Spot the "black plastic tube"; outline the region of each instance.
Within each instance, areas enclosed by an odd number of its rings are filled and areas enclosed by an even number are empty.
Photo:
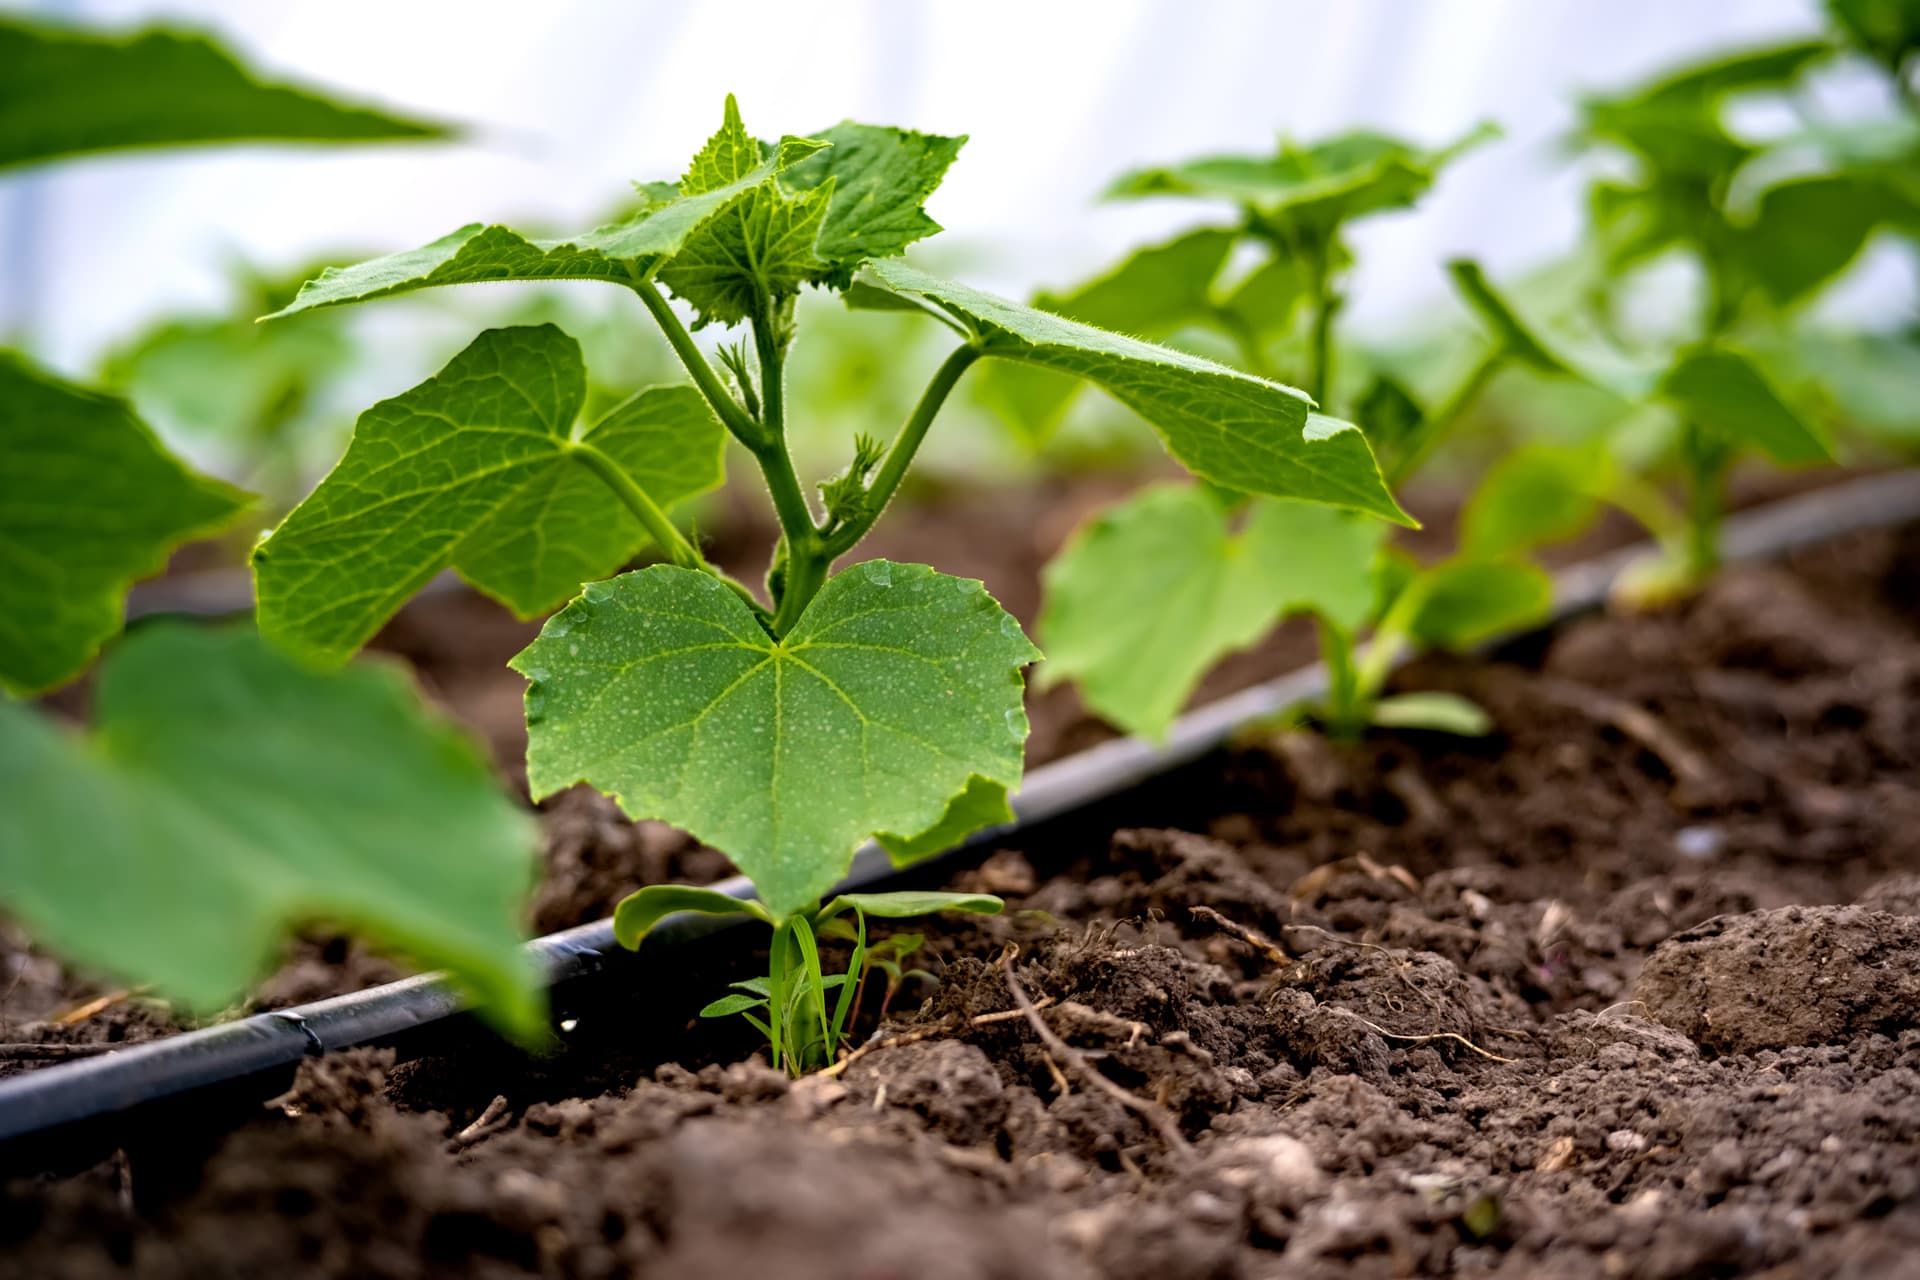
[[[432,974],[174,1036],[0,1080],[0,1169],[82,1168],[138,1131],[253,1105],[284,1088],[301,1058],[358,1045],[393,1044],[467,1012],[467,1002],[443,976]],[[1222,698],[1178,719],[1163,744],[1115,739],[1031,771],[1013,802],[1015,823],[977,833],[960,847],[912,869],[914,877],[963,864],[1011,832],[1084,808],[1215,751],[1243,727],[1324,692],[1324,671],[1316,665]],[[1727,521],[1723,545],[1729,561],[1768,558],[1852,532],[1920,519],[1920,470],[1867,477],[1758,508]],[[691,940],[729,926],[725,918],[681,914],[662,921],[638,956],[619,949],[607,919],[530,941],[550,986],[592,978],[618,967],[624,979]],[[1554,614],[1541,631],[1600,605],[1620,569],[1651,550],[1642,544],[1583,563],[1557,574]],[[841,890],[871,890],[900,875],[877,847],[859,851]],[[751,883],[737,876],[712,887],[744,899]]]

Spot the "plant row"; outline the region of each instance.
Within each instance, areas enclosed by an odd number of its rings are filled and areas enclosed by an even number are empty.
[[[82,737],[23,704],[0,704],[0,877],[9,910],[61,952],[211,1012],[237,998],[291,925],[322,919],[451,970],[503,1029],[533,1039],[544,1025],[530,968],[516,947],[534,834],[463,738],[424,710],[399,673],[352,657],[430,580],[448,570],[542,631],[510,665],[526,679],[527,781],[536,801],[583,782],[726,853],[758,888],[752,904],[689,886],[645,886],[619,906],[616,932],[631,947],[670,911],[746,913],[771,928],[770,971],[709,1007],[754,1020],[778,1062],[796,1073],[831,1061],[850,1033],[871,973],[897,987],[919,939],[869,933],[871,920],[1000,908],[995,898],[931,893],[831,896],[858,846],[875,839],[904,866],[1009,819],[1027,732],[1023,673],[1042,651],[979,582],[859,554],[964,379],[1040,440],[1091,384],[1144,420],[1190,479],[1151,486],[1089,520],[1047,571],[1042,679],[1076,682],[1089,706],[1123,730],[1162,735],[1212,665],[1296,614],[1318,627],[1331,692],[1298,717],[1342,738],[1379,726],[1485,734],[1486,713],[1453,695],[1385,692],[1388,674],[1411,650],[1464,647],[1545,616],[1552,586],[1533,556],[1615,507],[1643,524],[1663,548],[1622,589],[1640,603],[1684,595],[1714,573],[1730,470],[1747,454],[1802,466],[1833,458],[1828,432],[1756,355],[1876,237],[1920,231],[1920,122],[1910,93],[1920,9],[1836,0],[1832,35],[1701,64],[1583,107],[1578,140],[1622,166],[1590,188],[1591,233],[1568,305],[1534,318],[1471,261],[1449,264],[1479,344],[1450,385],[1422,397],[1389,373],[1341,366],[1354,225],[1418,203],[1450,164],[1493,140],[1486,127],[1437,150],[1366,131],[1252,155],[1210,156],[1123,175],[1110,197],[1189,201],[1203,220],[1076,288],[1018,304],[909,265],[906,250],[940,230],[925,208],[966,140],[847,121],[814,134],[756,137],[730,97],[718,128],[675,179],[640,183],[618,221],[560,238],[475,222],[428,244],[317,274],[265,321],[468,283],[586,281],[613,286],[671,351],[686,379],[599,404],[578,340],[550,322],[487,329],[431,378],[362,412],[342,458],[254,548],[254,624],[214,630],[155,624],[117,643],[93,685],[93,729]],[[249,499],[182,466],[127,406],[8,355],[0,365],[0,416],[11,457],[0,507],[0,683],[36,695],[77,678],[118,631],[125,589],[184,542],[231,525]],[[0,64],[63,109],[7,114],[0,163],[25,164],[83,151],[234,138],[361,139],[436,136],[442,130],[256,80],[203,39],[159,34],[120,40],[0,23]],[[788,364],[807,344],[796,302],[806,290],[834,295],[875,324],[935,326],[949,350],[902,421],[850,439],[838,474],[809,482],[795,466]],[[1523,443],[1496,459],[1466,500],[1452,553],[1423,563],[1389,539],[1412,521],[1398,497],[1493,385],[1509,374],[1579,387],[1616,405],[1635,442]],[[1727,123],[1734,98],[1786,94],[1843,57],[1881,69],[1896,101],[1887,119],[1757,144]],[[765,581],[742,582],[713,565],[675,508],[721,485],[730,456],[750,465],[780,529]],[[1686,260],[1700,288],[1686,325],[1644,342],[1621,323],[1638,266]],[[172,105],[127,119],[74,85],[110,73]],[[187,75],[231,97],[167,95]]]

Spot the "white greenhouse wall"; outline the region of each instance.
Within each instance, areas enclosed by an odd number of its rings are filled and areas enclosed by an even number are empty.
[[[1579,230],[1579,181],[1555,151],[1575,93],[1629,82],[1682,55],[1809,31],[1817,19],[1811,0],[1019,0],[729,0],[464,0],[460,3],[67,0],[17,7],[90,22],[131,23],[160,16],[214,28],[270,72],[380,99],[398,108],[477,124],[474,139],[457,146],[290,152],[257,148],[96,160],[0,184],[0,330],[24,334],[48,359],[73,368],[156,310],[220,300],[229,255],[285,265],[327,247],[381,251],[414,245],[470,220],[524,218],[559,227],[589,224],[635,178],[672,177],[716,121],[724,92],[739,93],[750,129],[803,131],[847,116],[973,136],[932,210],[976,256],[975,279],[1010,292],[1069,281],[1124,247],[1195,216],[1172,206],[1095,206],[1091,198],[1117,170],[1202,150],[1264,148],[1278,129],[1303,137],[1363,124],[1440,142],[1489,117],[1508,137],[1461,163],[1420,211],[1367,225],[1353,315],[1376,333],[1412,318],[1444,293],[1441,260],[1465,252],[1509,272],[1568,247]],[[1851,292],[1890,294],[1900,264],[1887,262]]]

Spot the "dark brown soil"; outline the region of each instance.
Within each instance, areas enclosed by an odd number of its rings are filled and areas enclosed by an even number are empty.
[[[1655,616],[1593,618],[1492,661],[1428,661],[1406,679],[1470,694],[1491,709],[1501,733],[1477,744],[1416,734],[1378,736],[1351,750],[1300,737],[1261,740],[1004,848],[958,882],[1009,896],[1007,916],[932,926],[925,962],[940,980],[912,991],[842,1074],[791,1083],[767,1069],[739,1029],[679,1021],[727,979],[712,960],[634,987],[634,1008],[587,1012],[557,1055],[534,1062],[488,1044],[403,1064],[369,1051],[310,1063],[297,1086],[207,1154],[140,1149],[70,1180],[16,1180],[0,1207],[0,1273],[28,1276],[309,1276],[1256,1277],[1260,1276],[1899,1277],[1920,1266],[1920,530],[1849,538],[1776,565],[1731,572],[1692,605]],[[554,813],[556,860],[610,895],[677,854],[597,801],[570,797]],[[594,912],[597,889],[542,904],[547,925]],[[1044,1040],[1014,1004],[1016,983],[1049,1029]]]

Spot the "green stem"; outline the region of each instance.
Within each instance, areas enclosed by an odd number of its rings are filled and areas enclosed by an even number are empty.
[[[1498,348],[1486,353],[1447,397],[1421,423],[1410,446],[1393,464],[1387,477],[1390,486],[1398,486],[1414,473],[1478,398],[1505,363],[1506,353]]]
[[[676,528],[662,510],[616,461],[592,444],[575,442],[570,445],[571,455],[597,475],[636,517],[650,536],[667,554],[674,564],[714,576],[734,592],[765,625],[771,625],[771,615],[744,585],[707,562],[696,547]]]
[[[788,924],[784,921],[775,929],[769,957],[769,1002],[770,1050],[775,1070],[783,1069],[783,1039],[791,1039],[787,1033],[791,1030],[788,1017],[786,948],[789,934]]]
[[[1308,392],[1323,410],[1327,410],[1327,397],[1332,387],[1334,358],[1332,335],[1334,321],[1345,300],[1331,286],[1328,254],[1322,253],[1313,258],[1314,315],[1310,338]]]
[[[1422,568],[1406,585],[1375,628],[1364,653],[1355,664],[1354,699],[1357,708],[1369,709],[1379,696],[1394,665],[1406,650],[1414,624],[1432,592],[1437,576],[1431,568]]]
[[[789,555],[783,587],[771,623],[772,632],[776,639],[785,636],[798,622],[813,598],[824,584],[831,561],[817,547],[806,554],[794,554],[789,543]]]
[[[1732,451],[1691,423],[1685,428],[1687,435],[1687,518],[1683,563],[1688,582],[1695,585],[1706,582],[1720,566],[1720,532],[1725,510],[1727,477],[1730,469]]]
[[[763,296],[751,322],[760,365],[763,437],[751,450],[762,472],[783,532],[787,565],[771,626],[776,637],[783,636],[794,626],[825,581],[831,561],[800,484],[786,440],[784,413],[784,361],[772,299]]]
[[[760,364],[763,434],[761,442],[751,449],[762,470],[781,525],[788,542],[789,556],[796,558],[815,550],[817,529],[794,467],[785,437],[783,357],[778,344],[771,302],[766,300],[751,322]]]
[[[984,352],[970,343],[955,349],[936,371],[877,471],[869,488],[864,509],[859,518],[843,526],[828,542],[825,552],[830,560],[845,553],[860,541],[882,514],[896,492],[940,409],[964,373]]]
[[[1677,552],[1687,537],[1688,519],[1658,487],[1627,468],[1616,464],[1610,467],[1610,474],[1593,493],[1640,524],[1662,546]]]
[[[629,281],[629,286],[640,299],[661,330],[698,389],[730,433],[750,449],[758,449],[763,435],[762,430],[732,396],[699,349],[670,305],[651,280],[641,278]]]
[[[1316,618],[1316,628],[1323,664],[1328,674],[1327,720],[1331,736],[1343,741],[1351,741],[1358,738],[1366,723],[1366,710],[1360,701],[1354,659],[1353,637],[1347,630],[1323,618]]]
[[[824,975],[819,955],[817,941],[811,927],[802,916],[795,915],[789,924],[801,959],[801,977],[822,1041],[822,1053],[826,1062],[831,1062],[832,1046],[828,1041],[830,1025],[824,990]],[[810,1041],[803,1041],[796,1032],[790,1047],[790,1072],[797,1077],[805,1072],[807,1064],[804,1051]]]
[[[662,510],[617,462],[591,443],[573,442],[570,447],[571,455],[596,474],[634,515],[649,534],[678,566],[709,573],[715,572],[689,540],[675,527]]]

